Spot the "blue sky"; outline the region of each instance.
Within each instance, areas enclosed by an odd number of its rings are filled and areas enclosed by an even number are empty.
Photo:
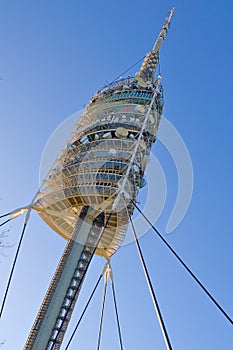
[[[231,1],[166,1],[149,0],[145,3],[137,1],[88,1],[82,2],[61,0],[35,3],[28,1],[1,1],[0,6],[0,25],[1,39],[0,74],[4,80],[0,80],[0,155],[1,159],[0,210],[4,212],[28,203],[38,188],[39,166],[43,149],[51,133],[66,118],[84,107],[93,93],[105,83],[111,81],[150,50],[164,20],[171,7],[176,7],[171,29],[161,52],[161,70],[165,92],[164,116],[176,127],[188,147],[194,168],[194,190],[191,205],[182,223],[167,239],[231,316],[233,316],[232,249],[232,213],[230,205],[232,201],[232,112],[233,108],[232,89],[232,33],[232,15],[233,5]],[[174,349],[183,350],[220,350],[233,347],[233,334],[231,326],[151,231],[140,240],[154,286]],[[5,341],[2,350],[21,350],[65,244],[64,240],[53,233],[34,212],[27,231],[3,317],[0,321],[0,341]],[[165,347],[136,251],[133,244],[121,248],[112,260],[125,349],[165,349]],[[175,201],[177,190],[177,175],[174,164],[165,148],[158,141],[152,149],[164,169],[168,186],[168,193],[165,208],[156,225],[163,233]],[[102,289],[100,287],[90,308],[70,349],[94,349],[96,346]],[[14,246],[5,251],[5,257],[0,257],[0,296],[3,294],[22,225],[22,218],[7,226],[11,229],[7,240]],[[103,330],[102,349],[119,349],[112,301],[109,289]],[[95,258],[92,263],[77,305],[68,335],[93,287],[103,264],[101,259]]]

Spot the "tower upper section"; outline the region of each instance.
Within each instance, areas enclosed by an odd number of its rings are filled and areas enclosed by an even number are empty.
[[[96,254],[108,257],[115,253],[124,240],[128,222],[128,211],[131,215],[134,209],[131,202],[125,203],[121,196],[123,190],[127,196],[136,202],[138,192],[145,184],[144,174],[149,157],[152,145],[155,142],[163,107],[163,89],[160,81],[162,76],[154,77],[155,71],[158,64],[159,51],[165,38],[174,9],[173,8],[164,23],[152,51],[147,54],[139,72],[136,76],[118,80],[106,86],[93,95],[83,112],[64,148],[61,152],[40,189],[34,207],[51,228],[67,239],[71,237],[74,229],[83,207],[93,208],[96,213],[103,213],[105,223],[110,212],[112,212],[111,219],[98,245]]]

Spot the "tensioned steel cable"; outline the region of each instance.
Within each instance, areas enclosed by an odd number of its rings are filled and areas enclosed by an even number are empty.
[[[196,276],[181,258],[175,251],[162,235],[151,222],[133,200],[131,199],[132,203],[139,212],[149,224],[163,242],[169,249],[182,265],[188,272],[193,278],[201,288],[212,301],[215,305],[222,313],[229,322],[233,325],[233,321],[229,315],[227,313],[221,306],[207,289],[200,281]]]
[[[20,249],[22,243],[26,228],[27,225],[29,220],[31,209],[29,209],[26,215],[26,216],[21,234],[19,242],[17,248],[13,263],[10,274],[5,292],[2,303],[0,311],[0,318],[1,318],[4,308],[6,300],[11,282],[16,264]],[[11,219],[7,220],[10,221],[10,220]]]
[[[64,350],[68,350],[69,347],[78,328],[85,313],[91,301],[98,286],[103,276],[103,274],[102,272],[98,279],[96,284],[87,302],[79,319],[74,329]]]
[[[123,350],[123,344],[121,330],[119,316],[117,305],[116,296],[115,288],[113,278],[113,274],[111,277],[111,282],[113,298],[115,310],[116,315],[117,323],[118,332],[120,345],[120,349]]]
[[[0,224],[0,228],[1,227],[13,219],[10,219],[12,218],[8,219],[2,223]]]
[[[144,56],[137,61],[137,62],[132,65],[127,69],[124,71],[114,79],[107,85],[109,85],[113,83],[120,78],[126,73],[129,71],[138,64],[143,61],[146,56],[144,54]]]
[[[103,318],[105,305],[106,295],[107,288],[108,278],[107,272],[105,272],[104,287],[102,302],[101,314],[100,318],[100,322],[98,335],[97,350],[101,349],[100,348],[101,338],[102,332]]]
[[[131,216],[128,211],[127,204],[126,206],[127,212],[129,217],[132,229],[135,242],[138,252],[142,265],[146,279],[149,289],[152,299],[155,309],[159,322],[167,349],[172,350],[172,348],[170,340],[168,334],[162,315],[153,287],[147,268],[142,252],[136,233],[135,229]]]
[[[8,213],[1,215],[0,214],[0,218],[2,218],[8,216],[12,214],[12,212],[8,212]]]

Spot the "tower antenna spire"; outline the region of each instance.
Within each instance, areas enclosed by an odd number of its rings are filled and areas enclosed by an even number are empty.
[[[167,34],[173,14],[174,14],[175,8],[172,8],[168,16],[165,20],[162,27],[160,32],[151,51],[147,54],[143,62],[139,72],[136,77],[141,78],[146,81],[152,79],[159,63],[159,52],[165,38]]]

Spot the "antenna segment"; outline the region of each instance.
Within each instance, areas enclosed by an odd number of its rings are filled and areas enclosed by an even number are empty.
[[[172,16],[173,16],[175,9],[174,7],[170,12],[168,17],[165,21],[154,45],[152,50],[147,54],[137,77],[139,77],[138,78],[140,82],[140,77],[141,78],[146,81],[152,79],[156,71],[157,67],[159,63],[159,53],[164,40],[165,40],[170,24]]]

